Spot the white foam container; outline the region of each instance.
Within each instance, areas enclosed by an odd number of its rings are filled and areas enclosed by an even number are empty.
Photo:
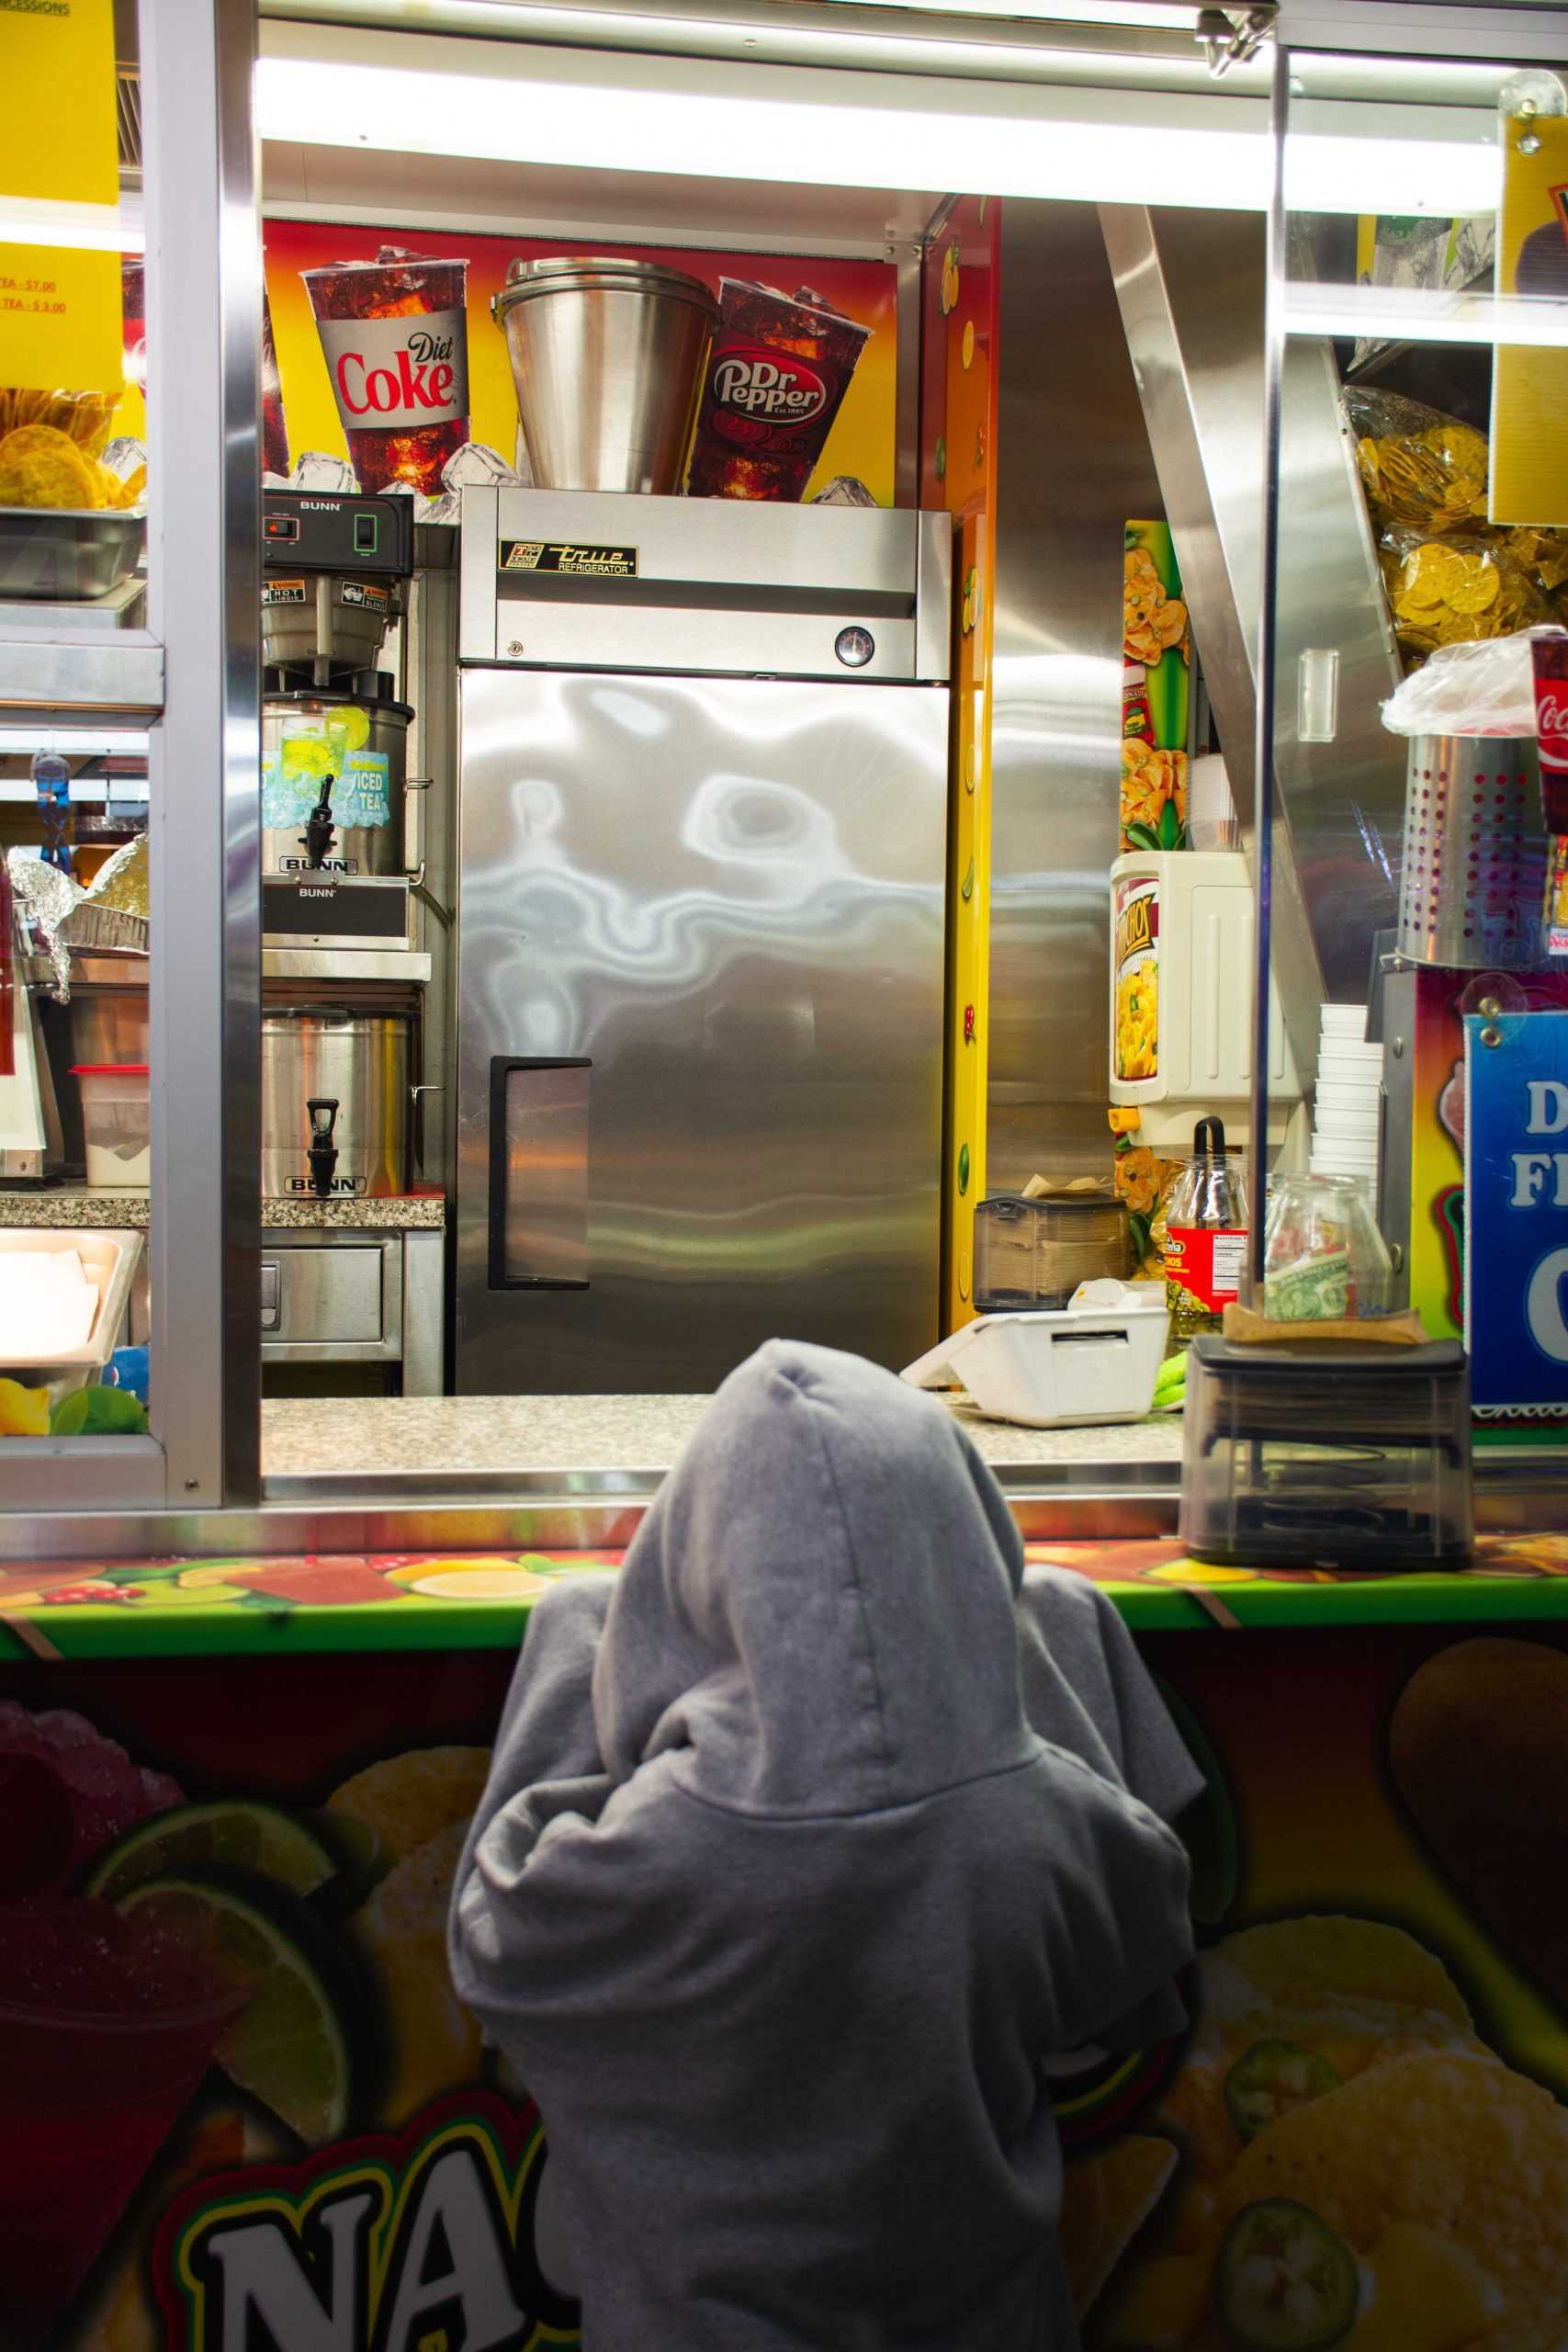
[[[1066,1310],[979,1316],[906,1368],[901,1377],[913,1385],[933,1389],[961,1385],[980,1412],[993,1419],[1037,1428],[1101,1425],[1143,1419],[1152,1409],[1155,1385],[1168,1347],[1168,1319],[1162,1285],[1101,1280],[1081,1284]]]
[[[78,1375],[62,1383],[66,1389],[98,1378],[120,1340],[126,1321],[131,1284],[142,1246],[142,1234],[131,1228],[50,1228],[12,1227],[0,1229],[0,1251],[61,1253],[75,1250],[99,1300],[87,1344],[82,1349],[45,1356],[27,1350],[21,1334],[0,1334],[0,1372],[11,1376],[32,1374],[51,1384],[62,1374]]]
[[[1314,1133],[1320,1136],[1334,1136],[1354,1143],[1375,1145],[1378,1132],[1377,1117],[1331,1107],[1317,1110],[1314,1122]]]
[[[1320,1082],[1315,1091],[1315,1106],[1320,1111],[1326,1107],[1357,1113],[1374,1119],[1378,1116],[1381,1098],[1381,1085],[1371,1080],[1362,1082],[1332,1080]]]
[[[1363,1039],[1367,1016],[1367,1006],[1357,1004],[1325,1003],[1320,1010],[1320,1032],[1325,1035],[1351,1035],[1358,1040]]]
[[[1371,1180],[1378,1171],[1378,1152],[1353,1152],[1333,1143],[1315,1143],[1312,1148],[1312,1172],[1316,1176],[1366,1176]]]

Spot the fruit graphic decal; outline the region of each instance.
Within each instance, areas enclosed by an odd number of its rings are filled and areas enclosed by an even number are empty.
[[[487,1748],[434,1746],[380,1759],[339,1781],[311,1813],[235,1793],[192,1802],[171,1777],[142,1766],[79,1713],[0,1702],[0,2200],[30,2215],[26,2233],[0,2233],[0,2338],[8,2352],[162,2352],[133,2239],[189,2174],[192,2147],[208,2150],[209,2164],[330,2148],[373,2123],[399,2127],[482,2071],[479,2030],[452,1996],[445,1956],[445,1920],[461,1844],[489,1768]],[[134,2200],[141,2222],[115,2235]]]

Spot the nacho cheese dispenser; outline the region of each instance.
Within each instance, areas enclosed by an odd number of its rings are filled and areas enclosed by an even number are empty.
[[[1114,1105],[1139,1109],[1139,1140],[1157,1149],[1188,1148],[1195,1117],[1219,1113],[1235,1140],[1247,1133],[1251,1076],[1254,900],[1247,856],[1242,851],[1134,852],[1121,854],[1111,868],[1111,960],[1110,1099]],[[1280,1143],[1302,1092],[1275,989],[1270,982],[1269,1144]]]

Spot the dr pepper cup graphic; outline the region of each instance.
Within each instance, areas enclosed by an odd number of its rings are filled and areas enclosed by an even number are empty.
[[[393,247],[381,247],[374,263],[333,265],[303,272],[346,441],[349,462],[367,495],[400,484],[433,496],[439,491],[443,467],[469,436],[465,259],[419,256]]]
[[[689,494],[799,503],[823,449],[871,330],[827,307],[810,288],[800,288],[793,300],[763,285],[720,278],[720,322],[713,338],[689,481]]]

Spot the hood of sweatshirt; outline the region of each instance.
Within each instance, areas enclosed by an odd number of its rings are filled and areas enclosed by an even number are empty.
[[[1001,1496],[964,1431],[940,1404],[872,1364],[820,1347],[773,1340],[728,1378],[638,1530],[618,1583],[593,1675],[593,1702],[601,1755],[617,1783],[662,1754],[690,1793],[740,1812],[776,1818],[864,1814],[895,1807],[1026,1760],[1036,1746],[1022,1707],[1015,1609],[1024,1570],[1021,1542]]]

